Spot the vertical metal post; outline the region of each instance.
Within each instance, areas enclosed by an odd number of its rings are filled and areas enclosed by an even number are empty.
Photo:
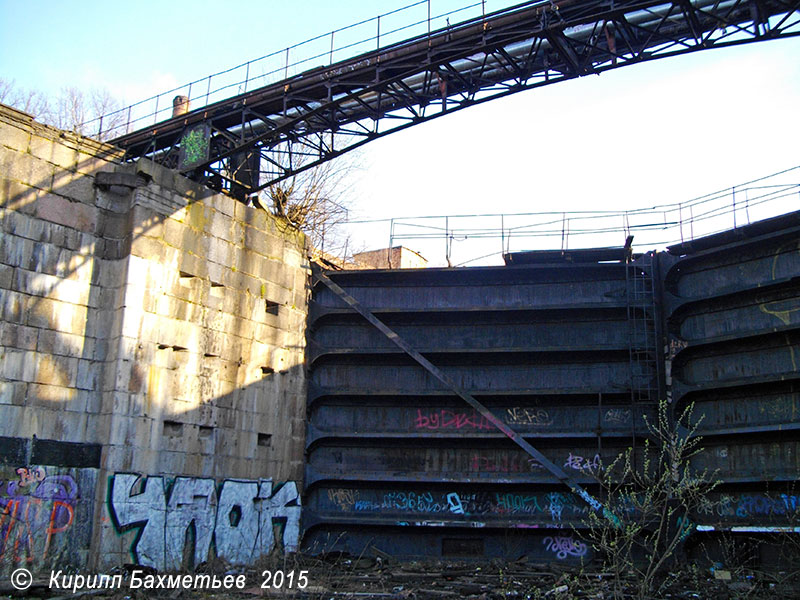
[[[451,246],[450,248],[451,241],[449,229],[449,217],[445,215],[445,231],[446,253],[446,258],[447,266],[450,267],[452,266],[450,258],[451,250]]]
[[[246,92],[249,79],[249,76],[250,62],[246,62],[246,74],[244,84],[244,90],[242,91]]]
[[[161,96],[156,96],[156,100],[154,114],[154,124],[157,123],[158,119],[158,109],[159,97]]]
[[[737,228],[736,215],[736,188],[735,185],[732,189],[732,196],[733,218],[733,228],[735,229]]]
[[[387,258],[388,265],[390,269],[392,268],[391,259],[391,250],[393,246],[394,219],[392,218],[390,221],[390,232],[389,247],[388,251]]]
[[[131,118],[132,106],[128,106],[128,113],[126,127],[126,133],[127,135],[130,131]]]
[[[286,50],[285,65],[285,72],[284,79],[288,79],[288,75],[289,57],[290,49],[288,46]]]
[[[504,215],[502,214],[500,215],[501,219],[501,254],[505,254],[505,242],[504,219]]]
[[[100,115],[99,122],[98,135],[97,133],[98,141],[100,138],[102,133],[103,115]]]
[[[380,49],[380,15],[378,15],[377,20],[377,37],[376,35],[377,43],[377,49]]]
[[[334,46],[334,31],[332,31],[331,34],[330,51],[329,64],[332,64],[333,60]]]
[[[207,89],[206,100],[205,104],[208,105],[210,93],[211,79],[212,75],[209,75],[207,85]]]
[[[188,100],[190,107],[191,105],[191,94],[192,84],[190,83],[188,88],[187,95]]]
[[[749,212],[749,188],[745,188],[745,209],[747,221],[748,224],[752,223],[751,222]]]

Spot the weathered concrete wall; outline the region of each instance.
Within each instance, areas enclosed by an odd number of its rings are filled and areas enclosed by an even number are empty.
[[[227,558],[235,562],[251,559],[234,550],[236,539],[258,536],[261,549],[276,543],[264,528],[273,517],[284,525],[284,547],[296,546],[295,515],[303,465],[305,380],[303,368],[308,269],[304,239],[267,214],[212,192],[151,163],[118,166],[115,148],[35,123],[25,114],[0,106],[0,190],[2,229],[0,244],[0,290],[2,350],[0,354],[0,449],[6,450],[0,462],[11,469],[62,468],[95,469],[96,485],[76,493],[93,498],[94,518],[81,531],[84,549],[97,566],[149,556],[142,561],[164,569],[174,555],[182,556],[186,528],[215,535],[216,549],[229,548]],[[240,519],[241,528],[215,529],[216,508],[233,499],[255,505],[257,520]],[[160,528],[158,513],[182,546],[159,550],[137,548]],[[205,489],[207,510],[183,511],[202,495],[176,496],[188,489]],[[131,506],[146,499],[148,513],[137,516]],[[239,490],[231,481],[247,482],[256,492]],[[0,547],[0,561],[19,562],[12,556]]]

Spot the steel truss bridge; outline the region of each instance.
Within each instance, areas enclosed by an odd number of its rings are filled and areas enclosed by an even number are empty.
[[[631,0],[550,0],[527,2],[301,74],[207,106],[117,138],[110,142],[125,150],[125,161],[146,157],[218,190],[223,190],[241,199],[383,136],[480,103],[530,89],[638,63],[707,49],[800,35],[800,0],[676,0],[671,2]]]

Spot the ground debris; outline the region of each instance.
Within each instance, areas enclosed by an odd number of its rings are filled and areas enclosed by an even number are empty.
[[[131,593],[107,597],[114,600],[155,600],[182,600],[186,598],[225,600],[251,600],[256,597],[307,600],[501,600],[632,600],[640,597],[637,578],[630,573],[616,580],[614,574],[597,567],[570,568],[560,564],[536,564],[523,561],[505,562],[496,560],[480,562],[456,561],[402,561],[380,557],[376,559],[331,555],[322,558],[298,556],[271,560],[242,571],[247,576],[247,586],[241,590],[194,593],[189,591],[176,595],[174,590],[148,594]],[[670,584],[649,597],[654,600],[740,600],[800,600],[800,572],[756,573],[728,567],[722,569],[694,570],[672,574]],[[284,571],[283,582],[289,581],[288,574],[294,571],[293,586],[272,587],[264,585],[263,572]],[[225,573],[231,569],[227,564],[204,568]],[[308,574],[302,589],[297,586],[300,571]]]

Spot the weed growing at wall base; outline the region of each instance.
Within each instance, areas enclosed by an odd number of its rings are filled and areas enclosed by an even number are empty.
[[[693,529],[690,516],[718,484],[707,471],[698,472],[691,466],[692,458],[702,451],[700,438],[696,433],[701,419],[693,420],[692,404],[675,420],[667,401],[660,401],[656,422],[652,423],[646,420],[648,435],[639,457],[632,447],[621,453],[611,464],[599,471],[597,475],[606,505],[620,520],[620,526],[615,526],[595,513],[589,513],[584,524],[589,527],[587,538],[596,551],[604,560],[605,568],[613,574],[615,597],[621,595],[625,580],[632,575],[636,577],[636,597],[642,600],[658,596],[680,573],[668,568],[673,566],[683,543]]]

